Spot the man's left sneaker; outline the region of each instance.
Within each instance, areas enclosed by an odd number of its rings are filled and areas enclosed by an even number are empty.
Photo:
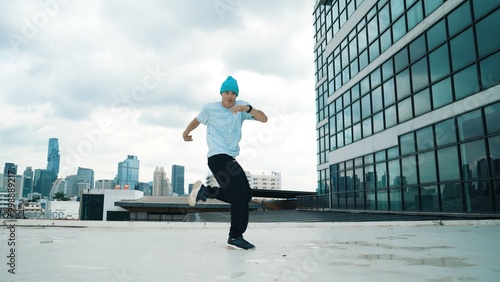
[[[244,239],[243,240],[243,236],[237,236],[239,237],[233,238],[229,237],[228,239],[227,246],[234,249],[241,250],[254,250],[255,248],[255,246],[249,242]]]
[[[207,197],[206,196],[205,190],[205,186],[198,180],[193,186],[191,193],[188,196],[188,202],[191,207],[194,207],[199,200],[206,201]]]

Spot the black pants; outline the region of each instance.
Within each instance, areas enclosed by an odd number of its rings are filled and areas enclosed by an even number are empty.
[[[229,236],[233,238],[240,236],[246,231],[249,219],[249,203],[252,198],[252,192],[245,173],[243,169],[233,157],[225,154],[218,154],[208,158],[208,166],[216,179],[220,187],[216,187],[206,186],[206,193],[208,198],[214,198],[227,203],[230,203],[231,221]]]

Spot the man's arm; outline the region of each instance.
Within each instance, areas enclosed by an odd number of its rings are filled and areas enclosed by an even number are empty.
[[[253,117],[256,120],[264,123],[267,122],[268,119],[264,112],[255,108],[252,107],[250,113]],[[246,111],[250,110],[250,106],[246,105],[239,105],[232,107],[231,110],[233,113],[240,112],[248,112]]]
[[[198,127],[200,123],[196,117],[188,124],[188,126],[187,127],[183,133],[183,137],[184,141],[189,142],[189,141],[193,141],[192,137],[189,133]]]

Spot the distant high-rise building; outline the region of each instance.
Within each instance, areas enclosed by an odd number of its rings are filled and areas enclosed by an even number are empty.
[[[53,181],[57,178],[59,173],[60,159],[59,148],[58,139],[56,138],[50,138],[49,141],[48,149],[47,162],[48,160],[47,166],[47,170],[52,171],[52,176],[51,180]]]
[[[94,172],[92,169],[79,167],[78,166],[77,175],[82,177],[83,180],[84,178],[84,182],[89,184],[90,189],[93,189],[94,187]]]
[[[184,166],[176,165],[172,165],[172,175],[171,173],[172,181],[172,185],[173,193],[174,193],[180,196],[184,195]]]
[[[95,181],[95,189],[113,189],[115,188],[115,184],[113,180],[101,179],[103,180],[99,180]]]
[[[32,167],[28,166],[25,170],[23,174],[24,182],[23,180],[24,185],[23,186],[22,197],[28,197],[29,194],[32,193],[33,183],[33,172]]]
[[[41,194],[41,196],[49,196],[50,191],[52,186],[52,175],[53,177],[52,171],[43,169],[35,169],[33,192],[35,192]]]
[[[5,163],[4,172],[5,173],[3,173],[5,177],[8,177],[9,174],[17,174],[17,165],[13,163]]]
[[[155,172],[154,170],[153,185],[153,196],[167,196],[168,194],[168,187],[170,184],[167,177],[163,167],[156,167]]]
[[[118,163],[118,172],[116,178],[116,182],[120,187],[120,189],[127,189],[134,190],[138,183],[139,179],[139,170],[140,162],[137,157],[132,155],[128,155],[126,160]]]

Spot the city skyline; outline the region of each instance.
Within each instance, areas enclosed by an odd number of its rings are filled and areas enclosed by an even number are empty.
[[[74,174],[79,166],[95,169],[95,179],[113,179],[116,173],[115,163],[127,155],[137,155],[141,160],[140,182],[150,180],[154,167],[178,164],[186,167],[186,184],[204,178],[209,171],[206,162],[205,129],[195,132],[193,145],[184,143],[182,133],[187,123],[196,116],[204,103],[220,100],[218,89],[227,75],[232,75],[239,81],[241,93],[238,98],[264,110],[270,120],[263,128],[251,123],[244,125],[239,160],[250,171],[282,171],[283,187],[292,190],[316,190],[315,124],[313,46],[313,28],[310,21],[314,0],[306,1],[229,1],[224,8],[217,6],[218,1],[151,1],[123,4],[96,1],[78,2],[54,2],[57,7],[48,7],[44,1],[24,3],[3,3],[1,28],[6,36],[0,45],[0,79],[3,114],[6,118],[0,124],[0,144],[4,150],[0,162],[15,162],[21,171],[29,166],[42,169],[46,167],[46,140],[58,137],[60,160],[59,178]],[[122,13],[133,13],[135,21],[131,21]]]

